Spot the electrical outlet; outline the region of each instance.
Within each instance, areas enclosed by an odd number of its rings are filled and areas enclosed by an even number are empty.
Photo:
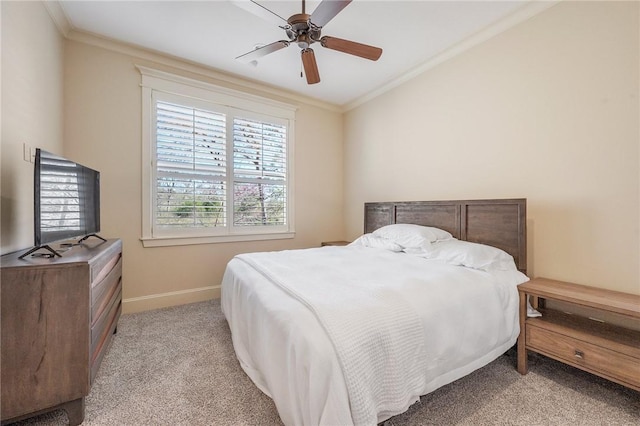
[[[36,148],[34,147],[30,147],[30,162],[33,163],[35,162],[36,152]]]

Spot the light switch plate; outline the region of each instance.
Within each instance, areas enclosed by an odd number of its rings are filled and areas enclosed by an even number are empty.
[[[35,162],[36,148],[31,146],[27,143],[23,143],[23,160],[27,162],[33,163]]]
[[[31,148],[27,143],[23,143],[23,157],[24,161],[28,162],[32,162],[31,159]]]

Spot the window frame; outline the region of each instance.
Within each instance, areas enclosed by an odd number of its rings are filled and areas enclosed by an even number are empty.
[[[294,238],[295,234],[294,213],[294,169],[293,165],[296,106],[204,82],[137,65],[142,77],[142,235],[141,240],[144,247],[150,247],[262,240]],[[206,233],[200,228],[195,229],[183,228],[178,230],[154,229],[156,167],[154,163],[156,144],[156,99],[178,103],[182,100],[190,106],[226,113],[227,117],[227,170],[225,183],[227,190],[227,226],[207,228]],[[285,181],[286,189],[286,225],[278,226],[234,226],[233,209],[234,184],[233,161],[233,133],[228,130],[233,127],[233,120],[236,116],[240,118],[267,120],[287,126],[287,138],[286,145],[287,157],[286,164],[287,176]]]

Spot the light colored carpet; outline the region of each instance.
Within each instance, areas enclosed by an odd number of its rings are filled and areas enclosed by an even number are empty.
[[[85,425],[281,425],[273,401],[259,391],[241,369],[234,354],[229,329],[217,300],[153,311],[122,316],[112,345],[104,360],[86,404]],[[511,352],[468,376],[423,397],[406,412],[385,422],[387,426],[423,425],[640,425],[640,393],[623,387],[546,358],[535,356],[531,358],[529,375],[522,376],[515,371],[515,357]],[[20,422],[19,425],[60,425],[68,423],[62,410]]]

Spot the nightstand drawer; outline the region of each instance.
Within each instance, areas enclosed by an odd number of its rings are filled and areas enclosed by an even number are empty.
[[[565,335],[527,324],[526,329],[526,347],[559,359],[588,371],[596,372],[609,377],[629,383],[635,386],[640,386],[640,360],[603,347],[591,344]]]

